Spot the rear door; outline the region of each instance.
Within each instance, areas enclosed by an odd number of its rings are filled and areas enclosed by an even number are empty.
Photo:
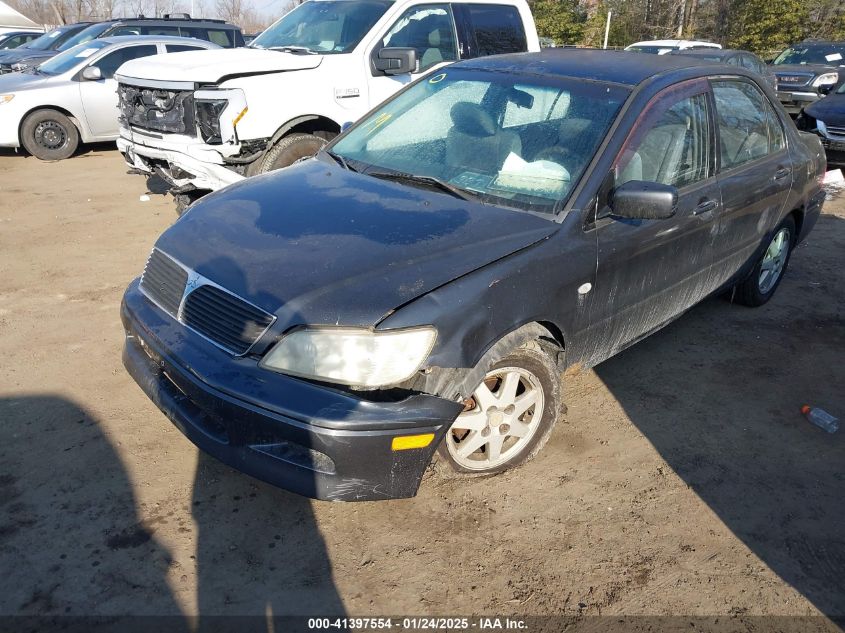
[[[715,172],[715,142],[708,82],[702,78],[678,84],[663,91],[646,106],[615,162],[606,191],[630,181],[654,182],[674,186],[678,191],[678,210],[674,217],[662,220],[630,220],[612,217],[607,206],[608,195],[600,196],[598,217],[594,227],[598,248],[596,285],[588,294],[590,337],[597,343],[591,361],[598,362],[681,313],[710,293],[717,286],[712,272],[713,248],[717,235],[720,194]]]
[[[712,81],[718,136],[719,181],[721,186],[723,205],[719,212],[719,237],[716,254],[718,282],[725,283],[750,261],[765,236],[779,219],[792,185],[793,175],[782,122],[766,96],[754,82],[747,78],[731,77]]]
[[[95,81],[79,80],[80,95],[87,124],[92,137],[99,139],[117,138],[118,132],[118,110],[117,83],[113,76],[121,65],[130,60],[157,54],[158,49],[156,44],[136,44],[110,50],[88,65],[100,68],[102,79]]]

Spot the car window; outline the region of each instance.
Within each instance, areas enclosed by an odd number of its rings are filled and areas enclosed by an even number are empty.
[[[157,54],[157,47],[154,45],[140,45],[121,48],[106,55],[92,64],[100,69],[104,79],[112,78],[119,67],[124,63],[131,60]]]
[[[740,56],[735,56],[728,58],[728,59],[726,63],[729,65],[736,66],[738,67],[742,65],[742,61]]]
[[[470,25],[475,37],[477,48],[477,55],[481,56],[510,53],[523,52],[527,51],[527,41],[522,20],[516,7],[503,5],[465,4]]]
[[[173,36],[180,36],[179,29],[177,26],[146,26],[141,28],[144,35]]]
[[[211,28],[207,30],[208,35],[207,40],[222,47],[226,47],[230,48],[234,46],[233,35],[233,31],[221,29],[213,29]]]
[[[655,182],[680,188],[705,179],[710,176],[711,153],[709,109],[706,88],[699,81],[687,86],[683,85],[670,89],[650,104],[629,136],[615,166],[615,187],[630,181]]]
[[[116,28],[108,34],[111,36],[141,35],[141,28],[138,26],[123,25]]]
[[[737,80],[713,81],[713,91],[716,103],[716,110],[720,142],[721,165],[724,170],[735,167],[760,158],[783,147],[783,132],[778,121],[772,118],[773,113],[767,98],[758,88],[749,82]]]
[[[394,24],[382,40],[383,47],[404,47],[416,49],[419,66],[418,71],[422,72],[443,61],[453,61],[457,59],[457,54],[454,21],[448,4],[432,4],[430,5],[418,5],[407,10]]]
[[[201,50],[205,50],[204,48],[196,45],[166,44],[166,49],[168,53],[186,52],[193,51]]]
[[[0,50],[16,48],[27,41],[25,36],[20,35],[10,37],[0,43]]]

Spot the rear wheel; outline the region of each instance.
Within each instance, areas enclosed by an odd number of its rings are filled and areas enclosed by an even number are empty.
[[[749,276],[736,286],[735,299],[741,304],[754,307],[765,304],[774,294],[786,271],[791,251],[796,239],[796,226],[793,218],[789,216],[777,228],[767,247]]]
[[[491,367],[473,393],[464,403],[465,408],[452,425],[439,449],[441,459],[455,472],[480,475],[498,473],[533,458],[546,442],[560,414],[560,374],[554,359],[537,344],[530,344],[515,350]]]
[[[43,109],[29,114],[24,120],[21,130],[21,141],[26,150],[40,160],[60,160],[68,158],[76,151],[79,143],[79,136],[77,128],[67,116],[55,110],[49,109]]]
[[[264,173],[286,167],[301,159],[314,156],[321,148],[327,144],[327,140],[311,134],[296,133],[285,137],[280,140],[268,150],[262,159],[260,167],[255,172]]]

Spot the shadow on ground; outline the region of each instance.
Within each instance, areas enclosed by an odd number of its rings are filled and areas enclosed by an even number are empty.
[[[333,584],[328,556],[308,500],[289,494],[235,472],[208,457],[200,456],[191,498],[184,498],[184,507],[157,504],[142,512],[126,469],[99,421],[83,408],[64,398],[50,395],[24,395],[0,399],[0,570],[0,616],[173,615],[155,626],[158,630],[221,630],[222,622],[205,616],[259,614],[257,619],[227,623],[242,631],[274,630],[264,619],[268,616],[315,614],[343,614],[343,606]],[[157,527],[170,523],[169,533],[191,534],[191,515],[197,524],[194,534],[198,608],[203,617],[199,622],[183,620],[182,613],[193,605],[178,604],[172,588],[184,573],[193,575],[193,560],[177,560],[156,537]],[[31,460],[33,444],[41,447],[39,460]]]
[[[778,294],[769,305],[754,309],[730,305],[723,299],[710,300],[667,328],[594,369],[633,422],[675,472],[700,496],[725,524],[759,559],[828,616],[845,616],[845,593],[842,574],[845,560],[845,428],[832,436],[813,426],[798,412],[804,403],[820,406],[841,418],[845,417],[845,371],[841,362],[845,353],[845,276],[840,265],[845,246],[845,219],[823,215],[809,239],[796,252]],[[766,389],[748,389],[741,400],[724,395],[737,392],[737,384],[766,385]],[[760,334],[780,342],[774,349],[761,345]],[[774,317],[773,304],[790,318]]]

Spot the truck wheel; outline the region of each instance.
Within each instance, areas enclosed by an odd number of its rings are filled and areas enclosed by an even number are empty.
[[[315,135],[300,133],[295,133],[281,139],[266,152],[259,169],[257,173],[264,173],[286,167],[303,158],[308,158],[315,155],[321,148],[327,144],[326,140]]]
[[[781,281],[786,270],[791,252],[796,239],[796,229],[794,220],[790,215],[778,226],[767,248],[762,255],[749,276],[735,287],[735,300],[744,305],[754,307],[763,305],[773,296]]]
[[[515,350],[492,366],[469,399],[465,400],[465,409],[455,420],[439,448],[439,461],[449,466],[451,471],[465,474],[486,475],[500,472],[527,461],[534,457],[546,443],[554,426],[561,414],[560,371],[551,355],[535,343],[531,342]]]
[[[78,130],[70,119],[60,112],[50,109],[43,109],[30,114],[25,118],[21,128],[21,140],[24,147],[29,153],[41,160],[49,161],[69,158],[77,149],[79,142]]]

